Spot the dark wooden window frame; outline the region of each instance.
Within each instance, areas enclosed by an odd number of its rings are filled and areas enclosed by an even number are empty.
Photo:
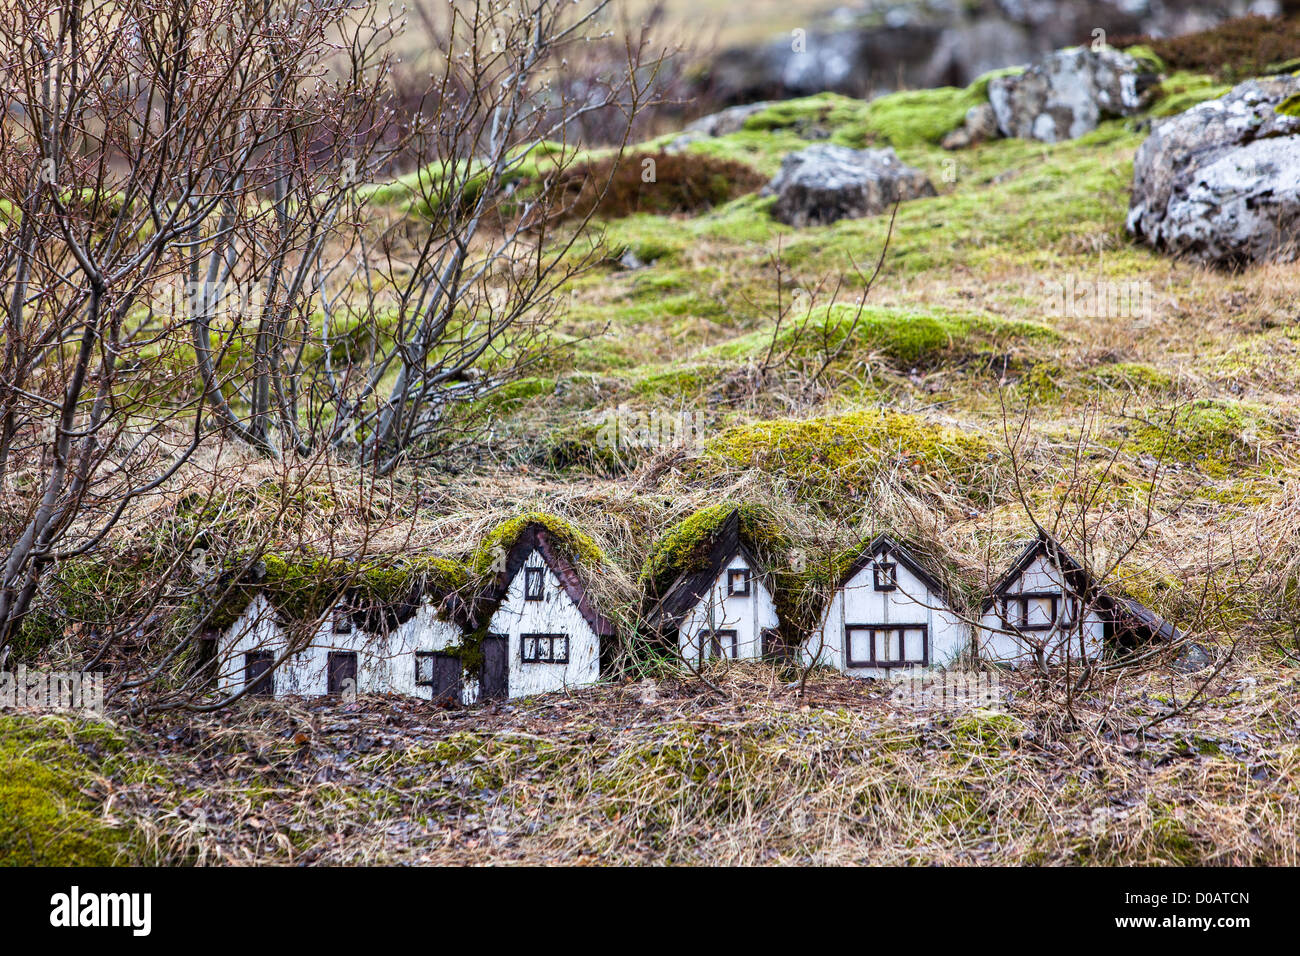
[[[747,568],[727,569],[727,592],[728,596],[746,597],[751,595],[751,570]],[[737,580],[739,580],[743,587],[737,587]]]
[[[543,601],[545,591],[545,569],[537,567],[525,567],[525,578],[524,597],[526,601]]]
[[[733,660],[738,659],[738,634],[736,629],[715,629],[703,628],[696,634],[696,645],[700,653],[700,660],[716,658]],[[730,654],[721,653],[723,645],[721,639],[730,639]],[[707,638],[711,653],[705,654],[705,642]]]
[[[528,633],[520,635],[520,659],[522,664],[569,664],[569,635],[556,633]],[[528,657],[528,645],[530,641],[536,641],[537,654],[533,657]],[[550,649],[550,657],[543,657],[541,653],[542,641],[546,641]],[[556,644],[562,640],[563,657],[556,656]]]
[[[351,634],[353,630],[353,626],[350,614],[347,608],[343,607],[336,607],[333,612],[332,628],[334,633],[339,634]]]
[[[897,589],[897,564],[893,562],[876,562],[873,566],[873,583],[875,591],[892,591]]]
[[[1061,603],[1065,604],[1067,611],[1071,609],[1075,610],[1075,615],[1064,622],[1065,626],[1073,626],[1078,619],[1077,599],[1072,595],[1057,591],[1012,592],[998,597],[1000,617],[1004,625],[1021,632],[1038,632],[1051,631],[1063,623],[1060,618]],[[1043,624],[1028,624],[1030,602],[1037,600],[1051,600],[1050,618],[1048,622]],[[1009,611],[1014,604],[1018,609],[1017,620],[1013,622],[1009,616]]]
[[[844,651],[846,666],[852,668],[862,667],[885,668],[912,667],[927,667],[929,663],[929,640],[928,625],[921,623],[877,624],[846,624],[844,628]],[[865,661],[853,658],[853,646],[852,635],[854,631],[869,631],[871,646],[871,657]],[[922,640],[922,655],[920,660],[912,660],[904,659],[906,651],[905,642],[906,631],[920,631]],[[899,660],[878,660],[877,642],[882,634],[886,641],[893,639],[897,641]]]
[[[258,650],[245,652],[244,657],[244,683],[248,690],[247,696],[274,696],[275,690],[274,672],[275,656],[271,651]],[[249,672],[254,663],[266,663],[266,669],[253,680],[249,680]]]
[[[431,663],[440,658],[453,658],[459,660],[459,656],[443,651],[416,651],[414,655],[415,663],[415,685],[419,687],[436,687],[436,670]],[[429,679],[421,680],[421,664],[425,659],[430,661]]]

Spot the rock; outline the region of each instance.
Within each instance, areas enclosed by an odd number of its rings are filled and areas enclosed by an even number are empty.
[[[1004,136],[1053,142],[1076,138],[1096,128],[1101,119],[1135,114],[1143,107],[1146,92],[1156,78],[1144,73],[1137,59],[1107,47],[1097,50],[1081,47],[1073,47],[1050,54],[1020,74],[993,78],[989,85],[989,98],[1000,130]]]
[[[964,148],[999,137],[999,131],[992,105],[987,103],[971,107],[967,112],[962,125],[945,136],[941,144],[943,148],[951,150]]]
[[[723,49],[713,56],[692,86],[690,96],[695,102],[734,103],[763,99],[781,99],[830,91],[865,99],[897,88],[914,89],[944,85],[965,86],[990,70],[1022,64],[1093,35],[1099,28],[1109,37],[1148,35],[1165,37],[1205,29],[1247,13],[1277,15],[1277,0],[910,0],[852,0],[823,15],[809,15],[800,42],[789,32],[750,44]]]
[[[686,125],[685,131],[689,133],[699,132],[708,137],[722,136],[737,132],[743,128],[745,122],[749,117],[766,109],[773,104],[769,101],[759,101],[759,102],[736,106],[702,117]]]
[[[1194,673],[1211,666],[1214,662],[1213,655],[1202,645],[1195,643],[1188,643],[1179,653],[1171,664],[1172,669],[1180,673]]]
[[[1042,51],[1029,30],[1017,23],[998,16],[993,16],[945,30],[926,65],[925,86],[965,86],[984,74],[1013,65],[1027,63]]]
[[[1154,248],[1202,262],[1231,266],[1263,261],[1295,261],[1300,230],[1300,116],[1275,111],[1285,101],[1300,102],[1300,76],[1281,76],[1243,82],[1219,99],[1201,103],[1183,113],[1156,124],[1136,155],[1127,226],[1131,234]]]
[[[763,195],[778,195],[771,214],[778,221],[798,227],[829,224],[843,218],[859,218],[881,213],[897,202],[936,194],[933,186],[921,171],[903,164],[892,149],[858,150],[831,144],[818,144],[784,157],[780,173],[763,189]]]

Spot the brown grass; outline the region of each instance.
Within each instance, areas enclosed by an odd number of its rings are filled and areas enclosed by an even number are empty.
[[[1112,681],[1079,708],[1080,720],[1071,725],[1055,701],[1012,679],[1007,713],[918,709],[887,700],[878,682],[818,675],[802,700],[766,665],[731,665],[709,674],[724,695],[670,677],[506,703],[475,711],[445,711],[408,698],[249,704],[219,718],[158,718],[135,734],[140,748],[167,770],[169,784],[115,782],[114,814],[147,831],[170,858],[209,864],[495,863],[924,864],[1296,864],[1300,855],[1294,824],[1300,801],[1293,782],[1300,758],[1291,672],[1237,663],[1215,680],[1206,709],[1141,733],[1136,728],[1191,689],[1194,678],[1152,674]]]

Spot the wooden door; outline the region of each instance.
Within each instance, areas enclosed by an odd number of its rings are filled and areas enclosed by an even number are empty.
[[[329,652],[327,660],[327,693],[331,694],[356,693],[357,685],[358,656],[356,652]]]
[[[509,671],[508,638],[502,635],[488,635],[482,642],[483,661],[480,679],[480,700],[499,700],[508,698],[508,675]]]

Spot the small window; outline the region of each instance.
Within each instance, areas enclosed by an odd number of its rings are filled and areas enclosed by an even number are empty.
[[[1000,599],[1000,616],[1005,626],[1021,631],[1048,631],[1058,626],[1071,626],[1078,617],[1078,600],[1072,596],[1065,596],[1058,592],[1024,592],[1005,596]],[[1063,606],[1065,613],[1062,617]]]
[[[738,655],[738,642],[737,631],[733,629],[719,629],[709,630],[700,631],[697,637],[697,644],[699,648],[701,660],[711,658],[736,659]]]
[[[258,696],[274,696],[274,675],[272,669],[274,662],[274,655],[268,651],[253,651],[245,654],[245,685],[248,689],[248,694]]]
[[[530,567],[525,569],[525,600],[532,601],[543,601],[544,591],[545,569]]]
[[[459,656],[447,653],[422,651],[415,653],[416,677],[416,686],[431,688],[431,700],[449,707],[458,704],[460,700],[461,680],[463,667]]]
[[[728,596],[749,596],[751,572],[749,568],[741,568],[728,570]]]
[[[883,561],[875,563],[873,568],[874,582],[875,591],[891,591],[897,589],[897,566],[894,562]]]
[[[569,660],[569,639],[567,635],[559,634],[522,634],[521,639],[521,662],[527,664],[567,664]]]
[[[913,666],[928,666],[928,628],[925,624],[879,625],[845,625],[845,645],[846,663],[848,667],[868,667],[887,668]]]
[[[346,607],[341,606],[336,608],[333,613],[333,631],[337,634],[351,634],[353,629],[351,617]]]

